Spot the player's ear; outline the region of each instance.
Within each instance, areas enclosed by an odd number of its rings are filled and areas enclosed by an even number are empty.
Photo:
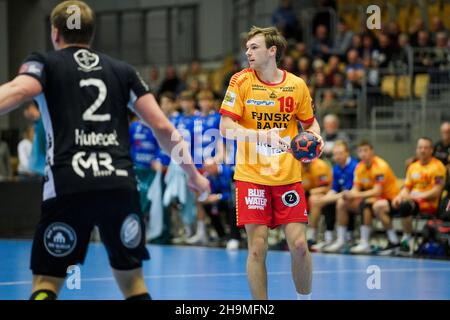
[[[52,25],[51,28],[51,39],[55,50],[57,50],[59,48],[60,38],[60,33],[58,29]]]
[[[272,56],[276,56],[277,47],[274,45],[275,46],[271,46],[269,49],[269,51]]]

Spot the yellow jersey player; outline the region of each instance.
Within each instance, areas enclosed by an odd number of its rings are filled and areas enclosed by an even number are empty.
[[[410,251],[410,242],[412,230],[412,216],[420,213],[432,217],[436,215],[438,208],[440,197],[444,187],[446,174],[446,169],[442,162],[432,156],[433,152],[433,142],[428,138],[423,137],[417,141],[416,152],[416,156],[417,160],[408,166],[405,183],[399,195],[394,198],[392,202],[392,208],[398,211],[403,220],[403,235],[400,250],[406,253]],[[389,219],[393,210],[388,211],[389,207],[385,207],[383,212]]]
[[[323,143],[320,137],[320,128],[314,117],[312,101],[308,88],[303,80],[277,67],[286,46],[286,41],[275,28],[261,28],[253,27],[247,35],[246,52],[250,67],[236,74],[232,77],[225,97],[220,110],[221,116],[221,132],[226,138],[236,140],[238,145],[235,173],[236,187],[236,213],[238,226],[245,226],[248,236],[248,246],[247,273],[253,299],[267,299],[267,275],[265,261],[268,248],[268,228],[274,228],[283,225],[292,260],[292,271],[298,299],[310,299],[312,276],[311,258],[308,249],[305,236],[306,224],[308,220],[307,205],[301,181],[301,168],[298,162],[288,151],[290,140],[298,134],[298,120],[302,123],[303,129],[310,131],[319,139],[322,149]]]

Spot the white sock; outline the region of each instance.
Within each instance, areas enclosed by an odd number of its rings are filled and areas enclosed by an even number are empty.
[[[307,294],[303,294],[297,293],[297,300],[311,300],[311,293]]]
[[[361,229],[361,242],[367,244],[369,243],[370,234],[371,230],[371,228],[370,226],[362,225],[360,231]]]
[[[345,243],[345,237],[347,229],[347,227],[345,226],[337,226],[337,241],[341,243]]]
[[[399,242],[396,232],[394,229],[390,229],[388,230],[387,231],[387,235],[390,242],[394,244],[398,244]]]
[[[401,243],[402,242],[406,240],[409,241],[411,238],[411,234],[407,233],[404,233],[402,237]]]
[[[312,240],[316,241],[316,228],[308,228],[307,233],[309,233],[308,238],[307,236],[308,240]]]
[[[333,231],[326,230],[325,232],[324,239],[325,237],[325,242],[327,243],[331,243],[333,239]]]
[[[206,232],[205,224],[204,220],[198,220],[197,223],[197,229],[196,234],[202,236],[204,236]]]

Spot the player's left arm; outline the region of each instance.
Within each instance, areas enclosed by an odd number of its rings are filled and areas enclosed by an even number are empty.
[[[434,200],[437,198],[439,198],[443,190],[444,186],[442,183],[442,185],[436,184],[438,185],[434,185],[432,189],[431,189],[427,191],[419,193],[421,194],[415,195],[414,193],[410,195],[414,199],[420,200],[419,199],[430,201],[430,200]]]
[[[36,96],[42,92],[42,86],[40,82],[36,79],[30,76],[24,75],[19,75],[11,81],[6,83],[0,87],[0,115],[4,115],[20,106],[20,104],[26,101],[31,99]]]
[[[382,188],[383,188],[382,184],[377,183],[374,187],[368,190],[364,191],[357,191],[354,193],[354,197],[359,198],[366,198],[377,197],[381,196],[382,192]]]

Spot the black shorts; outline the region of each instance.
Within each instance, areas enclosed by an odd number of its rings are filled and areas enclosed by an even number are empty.
[[[139,195],[136,190],[122,189],[64,195],[42,202],[42,214],[35,233],[33,242],[30,267],[33,274],[57,277],[66,277],[67,268],[71,265],[80,264],[84,262],[93,227],[97,224],[102,241],[106,249],[111,267],[118,270],[132,270],[142,266],[142,261],[151,258],[145,246],[145,229],[140,208]]]
[[[392,206],[392,201],[390,200],[388,200],[390,209],[389,215],[391,216],[389,217],[400,217],[401,215],[400,208],[396,209],[395,210]],[[419,204],[415,201],[412,202],[414,203],[413,205],[411,213],[412,216],[415,216],[419,214]]]

